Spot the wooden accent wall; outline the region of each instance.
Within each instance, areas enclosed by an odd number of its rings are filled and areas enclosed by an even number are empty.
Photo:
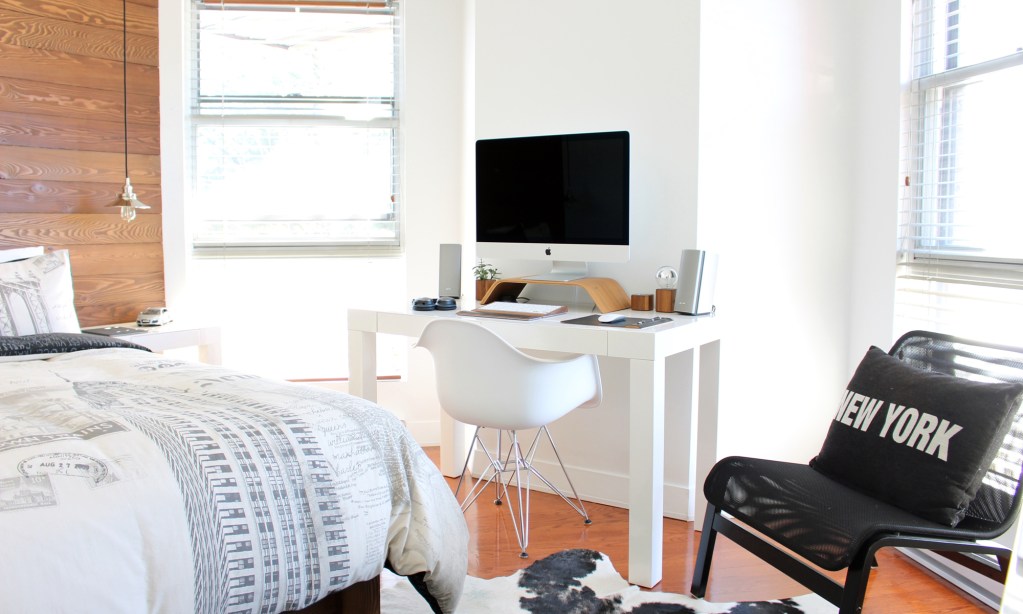
[[[130,178],[141,201],[151,206],[130,223],[121,221],[118,209],[105,207],[116,200],[124,183],[124,119],[122,53],[122,0],[0,0],[0,249],[36,245],[70,250],[79,321],[82,327],[133,320],[142,307],[164,305],[159,138],[158,0],[132,0],[127,3],[128,142]]]

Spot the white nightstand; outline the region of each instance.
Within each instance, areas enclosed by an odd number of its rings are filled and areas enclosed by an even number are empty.
[[[108,326],[136,329],[143,332],[127,334],[107,335],[138,344],[157,352],[188,347],[197,347],[199,351],[199,361],[211,364],[221,364],[221,331],[219,326],[198,325],[175,321],[161,326],[140,327],[135,322],[112,324]]]

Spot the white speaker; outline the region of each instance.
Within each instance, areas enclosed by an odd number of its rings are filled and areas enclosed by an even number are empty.
[[[461,244],[440,244],[439,271],[439,284],[438,297],[445,297],[460,298],[461,294],[460,286],[461,276],[460,272],[461,266]]]
[[[715,310],[713,303],[717,269],[717,256],[701,250],[687,249],[682,252],[678,275],[678,282],[674,310],[685,315],[699,315],[711,313]]]

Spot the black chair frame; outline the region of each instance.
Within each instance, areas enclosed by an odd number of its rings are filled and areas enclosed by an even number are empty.
[[[724,458],[714,466],[704,485],[708,503],[690,593],[701,599],[706,593],[716,539],[718,532],[838,607],[840,614],[861,613],[872,566],[876,566],[875,553],[884,546],[923,549],[938,552],[984,575],[1004,582],[1012,550],[990,540],[1009,530],[1018,515],[1023,494],[1023,412],[1021,408],[986,477],[984,485],[968,509],[966,518],[955,527],[948,527],[922,519],[832,481],[806,465],[740,457]],[[1023,382],[1023,349],[965,340],[936,333],[915,331],[902,336],[888,353],[913,366],[975,379]],[[724,493],[729,487],[743,489],[742,505],[729,506]],[[821,572],[847,569],[844,585]],[[769,506],[786,507],[799,510],[791,514],[775,512]],[[758,509],[755,488],[762,484],[763,503]],[[836,521],[832,507],[840,507],[843,513]],[[752,479],[745,482],[746,474],[754,474]]]

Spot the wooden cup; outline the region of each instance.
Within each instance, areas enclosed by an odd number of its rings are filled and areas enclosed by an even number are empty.
[[[631,309],[635,311],[649,311],[653,309],[654,296],[651,294],[633,294],[631,297]]]

